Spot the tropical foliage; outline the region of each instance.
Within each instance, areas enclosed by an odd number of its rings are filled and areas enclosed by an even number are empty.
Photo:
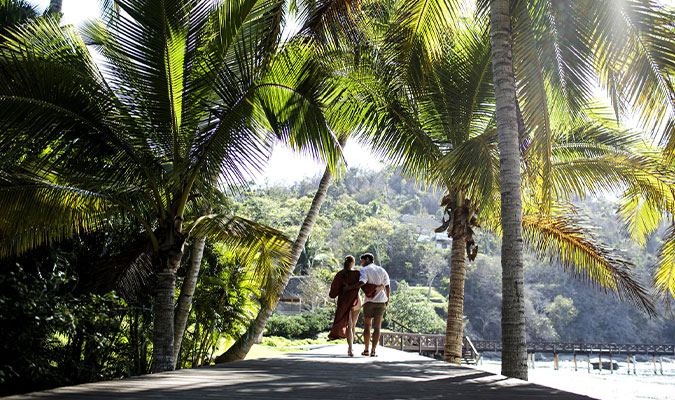
[[[212,185],[242,183],[247,175],[262,165],[276,139],[313,151],[329,162],[338,155],[337,145],[326,125],[319,106],[331,98],[320,70],[312,61],[310,50],[300,44],[279,45],[283,3],[262,1],[214,3],[210,1],[158,2],[149,1],[116,1],[122,12],[111,11],[106,23],[96,21],[84,27],[84,40],[70,28],[61,28],[49,17],[15,31],[15,37],[2,46],[0,89],[3,165],[1,226],[3,255],[18,254],[35,247],[86,232],[113,229],[130,220],[145,227],[148,246],[142,256],[153,259],[158,281],[155,310],[155,370],[173,369],[173,312],[175,276],[188,235],[206,236],[240,249],[244,262],[257,267],[269,294],[279,277],[288,249],[287,241],[276,230],[227,214],[200,215],[188,211],[219,200]],[[106,60],[100,69],[93,61],[85,42],[97,47]],[[44,76],[38,81],[29,76]]]

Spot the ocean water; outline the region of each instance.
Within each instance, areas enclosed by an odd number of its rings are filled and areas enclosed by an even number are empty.
[[[637,375],[633,374],[633,365],[631,364],[629,376],[625,356],[616,356],[613,361],[619,364],[619,369],[612,372],[606,369],[600,371],[591,369],[590,374],[587,369],[586,356],[577,356],[577,371],[574,370],[574,364],[571,356],[561,356],[558,370],[554,370],[553,360],[535,361],[534,368],[528,369],[529,381],[551,387],[600,399],[675,399],[675,358],[669,358],[663,357],[663,375],[657,357],[656,368],[656,374],[650,357],[646,357],[635,364]],[[483,359],[476,368],[499,374],[501,367],[500,360]],[[591,362],[598,362],[598,357],[591,357]],[[609,358],[605,356],[601,361],[608,362]]]

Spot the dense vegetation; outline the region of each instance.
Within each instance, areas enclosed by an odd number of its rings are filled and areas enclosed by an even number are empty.
[[[154,280],[150,277],[125,279],[115,267],[103,262],[114,256],[130,237],[123,235],[87,235],[77,240],[39,249],[24,256],[3,262],[0,274],[0,318],[3,322],[3,339],[0,343],[0,395],[149,373],[152,360],[152,345]],[[177,364],[180,369],[212,363],[215,352],[237,337],[257,311],[256,297],[260,287],[260,280],[238,260],[236,254],[219,245],[207,245],[185,336]]]

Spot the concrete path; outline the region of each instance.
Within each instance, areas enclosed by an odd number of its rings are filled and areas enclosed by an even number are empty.
[[[331,345],[309,351],[193,369],[176,371],[112,381],[101,382],[61,388],[12,397],[12,399],[105,399],[110,398],[203,400],[207,398],[246,399],[357,399],[362,400],[387,399],[483,399],[487,398],[508,399],[578,399],[582,396],[514,379],[510,379],[474,368],[455,366],[428,358],[387,348],[378,349],[379,357],[374,358],[358,356],[351,358],[346,355],[346,345]],[[355,350],[362,351],[363,345],[357,345]]]

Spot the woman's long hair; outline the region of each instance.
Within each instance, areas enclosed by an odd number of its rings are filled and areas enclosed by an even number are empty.
[[[346,256],[344,261],[343,268],[344,271],[348,271],[350,270],[350,266],[355,263],[355,259],[353,256],[349,255],[347,256]]]

